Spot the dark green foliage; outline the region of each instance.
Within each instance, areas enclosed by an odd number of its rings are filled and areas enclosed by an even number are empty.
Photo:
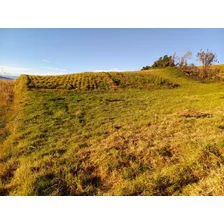
[[[151,69],[151,66],[146,66],[141,69],[142,70],[147,70]]]
[[[174,61],[172,57],[173,56],[164,55],[166,56],[161,57],[156,61],[155,61],[151,67],[154,68],[162,68],[169,67],[173,67],[175,66]]]
[[[164,55],[166,56],[161,57],[156,61],[151,65],[153,66],[146,66],[141,69],[142,70],[147,70],[156,68],[160,68],[173,67],[175,66],[174,60],[172,56]]]

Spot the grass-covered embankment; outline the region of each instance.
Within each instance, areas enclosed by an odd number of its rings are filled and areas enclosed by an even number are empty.
[[[17,83],[16,92],[18,98],[15,104],[22,110],[14,126],[14,131],[4,141],[4,152],[1,156],[1,181],[0,186],[2,194],[9,195],[224,195],[223,163],[224,143],[223,137],[224,123],[224,86],[222,82],[217,83],[205,84],[189,79],[177,70],[172,68],[129,73],[99,74],[100,78],[95,74],[77,88],[72,84],[67,85],[68,81],[62,81],[63,85],[56,86],[55,81],[45,81],[50,78],[37,78],[23,75]],[[90,83],[97,79],[106,81],[100,87],[100,82],[95,81],[94,88]],[[74,80],[79,78],[69,76],[69,80]]]

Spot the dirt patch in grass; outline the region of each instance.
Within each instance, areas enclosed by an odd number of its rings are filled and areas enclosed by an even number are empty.
[[[193,110],[185,110],[181,112],[178,114],[182,117],[189,118],[204,118],[208,117],[208,118],[212,117],[212,114],[206,113],[201,112]]]
[[[9,164],[5,166],[1,166],[0,169],[0,178],[2,182],[3,183],[7,183],[13,178],[14,174],[14,173],[19,166],[19,162],[14,162],[11,164]]]
[[[223,130],[224,130],[224,125],[220,125],[216,127],[220,129]]]

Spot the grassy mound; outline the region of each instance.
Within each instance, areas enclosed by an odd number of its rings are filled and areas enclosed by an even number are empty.
[[[66,89],[71,90],[71,89],[79,91],[100,90],[116,90],[122,88],[157,88],[161,87],[174,88],[179,86],[168,79],[155,74],[157,71],[152,71],[147,73],[141,72],[124,72],[120,73],[116,72],[86,73],[74,74],[70,75],[52,76],[36,76],[24,75],[27,80],[27,87],[30,88],[55,89]]]
[[[0,157],[0,195],[7,195],[224,195],[223,187],[224,143],[223,139],[224,113],[224,86],[222,82],[217,83],[203,84],[187,78],[173,68],[148,71],[124,73],[110,73],[70,75],[63,77],[47,77],[21,76],[16,82],[14,90],[14,103],[11,107],[14,111],[14,115],[8,123],[12,127],[11,132],[2,143],[2,153]],[[79,84],[80,88],[76,88],[68,89],[63,87],[66,83],[65,78],[71,83],[80,77],[87,80],[95,80],[100,77],[105,86],[88,89],[81,87],[87,84]],[[64,83],[60,87],[52,81],[49,88],[46,81],[51,79],[58,83]],[[167,80],[165,84],[157,80]],[[171,87],[175,83],[179,88]],[[35,79],[39,80],[34,84]]]

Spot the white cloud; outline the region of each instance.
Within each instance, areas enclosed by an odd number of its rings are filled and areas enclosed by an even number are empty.
[[[63,75],[66,73],[62,72],[58,71],[59,72],[52,71],[50,72],[30,72],[29,75],[33,75],[48,76],[54,76],[59,75]]]
[[[58,68],[52,67],[45,67],[44,66],[45,70],[41,69],[42,70],[37,69],[25,68],[21,67],[7,66],[1,66],[0,64],[0,75],[11,76],[18,76],[22,74],[39,75],[61,75],[65,74],[66,71],[67,73],[69,72],[65,69]],[[51,71],[48,71],[49,69]],[[48,70],[46,70],[47,68]]]
[[[65,69],[58,68],[50,67],[43,67],[50,70],[55,70],[64,71],[68,71]]]
[[[51,62],[47,60],[43,60],[43,58],[41,61],[46,63],[50,63]]]
[[[68,71],[65,69],[58,69],[61,71]]]
[[[125,71],[117,68],[114,68],[112,69],[98,70],[93,71],[96,72],[120,72]]]
[[[30,69],[26,68],[17,67],[9,66],[0,66],[0,74],[5,75],[19,75],[23,73],[24,73]]]

